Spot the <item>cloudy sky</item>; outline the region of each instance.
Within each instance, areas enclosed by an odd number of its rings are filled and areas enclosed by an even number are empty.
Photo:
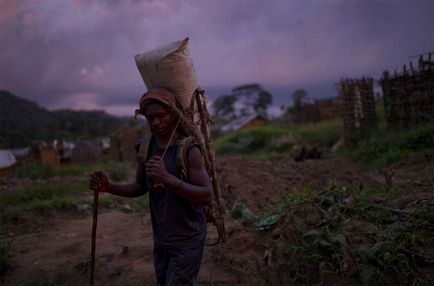
[[[36,102],[45,108],[102,109],[117,115],[131,115],[141,94],[146,90],[134,61],[134,55],[185,37],[190,37],[190,49],[201,86],[214,98],[236,86],[251,83],[259,83],[272,92],[278,105],[290,103],[290,94],[297,88],[306,88],[311,97],[325,97],[336,96],[333,85],[343,77],[371,76],[378,79],[384,70],[400,69],[414,55],[434,51],[434,0],[341,1],[289,1],[267,0],[180,1],[104,0],[0,0],[0,88]]]

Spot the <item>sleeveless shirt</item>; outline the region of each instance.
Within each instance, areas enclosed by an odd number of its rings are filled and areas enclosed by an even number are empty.
[[[181,197],[173,190],[168,185],[163,188],[154,188],[154,182],[151,176],[146,176],[146,181],[149,198],[149,202],[153,231],[154,243],[163,246],[170,246],[182,244],[193,245],[198,242],[203,242],[206,235],[206,218],[201,205],[193,203]],[[181,179],[181,171],[177,163],[178,142],[169,146],[163,158],[166,169],[169,173]],[[148,159],[155,155],[162,156],[164,149],[159,148],[153,136],[149,144]],[[186,156],[188,156],[190,150],[198,144],[193,142],[186,148]],[[190,183],[188,179],[185,182]]]

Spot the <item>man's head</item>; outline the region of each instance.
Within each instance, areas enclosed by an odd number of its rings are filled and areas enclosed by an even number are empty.
[[[175,95],[166,89],[158,88],[151,89],[142,96],[139,101],[140,109],[136,110],[136,114],[141,114],[146,117],[150,126],[152,133],[158,136],[164,136],[172,131],[179,117],[179,104]]]

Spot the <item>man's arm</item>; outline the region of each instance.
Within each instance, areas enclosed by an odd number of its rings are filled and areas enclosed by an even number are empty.
[[[167,172],[165,168],[163,160],[157,156],[152,157],[148,162],[146,166],[146,171],[157,181],[169,186],[180,196],[187,200],[197,204],[206,205],[211,202],[212,194],[212,186],[208,175],[206,171],[201,153],[197,147],[192,147],[188,155],[188,173],[191,183],[187,183]]]
[[[136,178],[134,182],[127,184],[116,184],[110,183],[107,177],[104,173],[100,172],[94,172],[90,177],[89,186],[91,190],[102,192],[107,192],[114,195],[125,197],[137,197],[143,195],[147,192],[146,186],[145,175],[145,171],[141,163],[139,163],[136,170]]]

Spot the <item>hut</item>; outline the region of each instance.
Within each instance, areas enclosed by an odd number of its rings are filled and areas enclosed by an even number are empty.
[[[315,99],[314,102],[319,114],[319,119],[322,120],[330,120],[338,118],[340,115],[339,103],[337,98],[327,98],[325,99]]]
[[[60,165],[60,158],[57,149],[51,144],[42,143],[38,145],[37,149],[38,155],[40,160],[43,165],[50,165],[55,166]]]
[[[255,127],[263,124],[268,121],[267,120],[266,118],[258,114],[251,114],[253,115],[244,116],[237,119],[221,127],[220,131],[223,133],[234,131]]]
[[[110,137],[110,146],[109,155],[110,159],[118,161],[124,161],[132,163],[136,163],[137,155],[135,148],[137,141],[143,138],[148,143],[151,137],[151,133],[148,124],[144,122],[140,122],[140,123],[134,126],[122,131],[118,132],[114,134]]]
[[[15,170],[17,162],[14,156],[10,150],[0,150],[0,179],[2,178],[6,178],[12,176],[15,172]]]

